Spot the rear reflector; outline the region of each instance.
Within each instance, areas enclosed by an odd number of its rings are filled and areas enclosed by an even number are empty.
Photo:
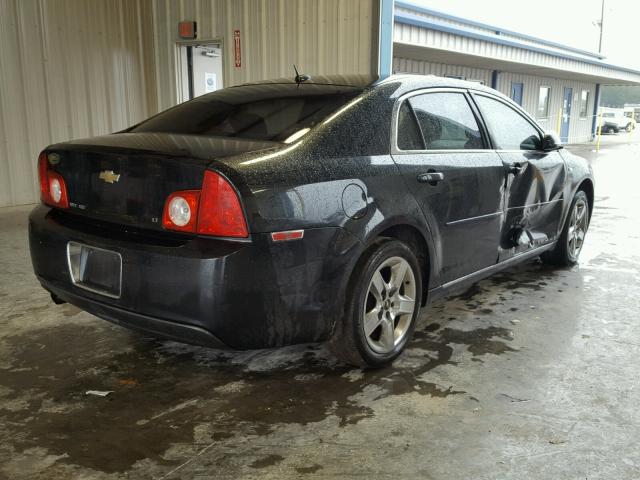
[[[302,239],[304,235],[304,230],[293,230],[289,231],[273,232],[271,234],[272,241],[276,242],[287,241],[293,240]]]

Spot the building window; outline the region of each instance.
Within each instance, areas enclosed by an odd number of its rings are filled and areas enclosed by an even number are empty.
[[[549,107],[551,92],[551,87],[545,86],[541,86],[539,90],[539,96],[537,112],[537,117],[542,119],[543,118],[549,118]]]
[[[589,92],[588,90],[587,90],[582,90],[581,92],[580,103],[580,117],[585,119],[588,115]]]

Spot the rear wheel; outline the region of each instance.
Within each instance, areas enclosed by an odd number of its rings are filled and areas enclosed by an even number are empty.
[[[547,263],[563,266],[571,266],[577,263],[584,241],[589,224],[589,203],[588,198],[585,192],[581,190],[577,192],[573,199],[569,214],[564,226],[558,242],[552,251],[546,252],[542,255],[542,259]]]
[[[413,334],[421,300],[422,284],[419,262],[409,247],[401,241],[392,239],[379,239],[367,250],[356,267],[348,290],[344,316],[338,324],[330,343],[331,349],[338,358],[352,365],[377,368],[389,364],[402,352]]]

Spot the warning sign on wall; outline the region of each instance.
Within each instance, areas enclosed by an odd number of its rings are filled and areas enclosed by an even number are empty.
[[[240,34],[240,30],[236,29],[233,34],[234,40],[234,49],[235,67],[239,68],[240,66],[241,68],[241,47]]]

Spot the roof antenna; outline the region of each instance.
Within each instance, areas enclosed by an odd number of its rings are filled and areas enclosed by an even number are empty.
[[[298,86],[302,83],[311,79],[311,77],[307,74],[300,74],[295,64],[293,65],[296,76],[295,77],[295,81],[298,85]]]

